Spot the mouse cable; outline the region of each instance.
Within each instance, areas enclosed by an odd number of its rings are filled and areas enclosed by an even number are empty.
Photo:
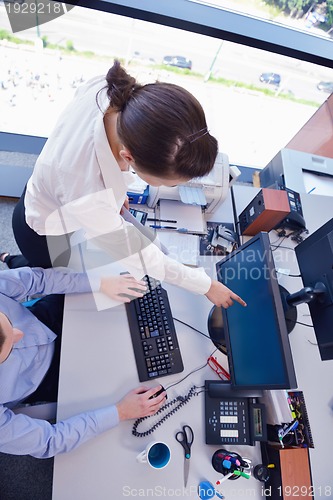
[[[195,395],[199,395],[200,393],[205,391],[204,386],[198,386],[193,385],[186,396],[177,396],[171,401],[162,406],[154,415],[139,418],[134,422],[132,430],[132,434],[136,437],[145,437],[149,435],[159,426],[167,419],[175,413],[179,409],[183,406]],[[137,431],[138,426],[144,421],[148,419],[156,416],[160,414],[172,406],[175,406],[158,421],[151,428],[146,431],[140,432]],[[208,359],[204,365],[192,370],[187,375],[176,382],[166,387],[165,390],[169,390],[170,388],[175,386],[180,383],[186,379],[191,375],[196,372],[208,366]],[[209,355],[212,356],[216,352],[217,348]]]
[[[201,370],[207,366],[208,364],[208,358],[207,361],[201,366],[192,370],[185,376],[179,380],[166,387],[165,390],[167,390],[177,385],[182,382],[186,379],[191,375]],[[216,352],[217,348],[208,356],[210,357]]]
[[[161,425],[176,412],[186,404],[193,396],[197,396],[201,393],[205,391],[204,386],[198,387],[193,385],[185,396],[177,396],[172,400],[165,404],[153,415],[142,417],[136,420],[133,425],[132,430],[132,434],[136,437],[145,437],[151,434]],[[167,411],[152,427],[145,431],[140,432],[137,430],[139,425],[146,420],[153,417],[160,415],[165,412]]]

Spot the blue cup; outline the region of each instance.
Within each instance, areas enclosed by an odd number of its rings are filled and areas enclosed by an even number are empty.
[[[145,450],[142,451],[136,458],[138,462],[142,463],[146,463],[150,466],[155,469],[161,469],[167,466],[169,462],[171,457],[171,453],[170,449],[166,443],[159,441],[155,441],[148,444]]]

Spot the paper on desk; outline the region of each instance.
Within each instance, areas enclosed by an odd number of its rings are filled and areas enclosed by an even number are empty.
[[[158,232],[158,238],[162,243],[168,250],[169,252],[168,256],[182,263],[191,266],[196,267],[198,266],[199,246],[200,239],[198,235],[186,234],[179,233],[174,231],[166,231],[163,230]]]
[[[173,225],[178,229],[186,229],[189,233],[202,234],[206,234],[206,223],[203,216],[202,210],[200,205],[191,205],[185,204],[179,201],[160,199],[160,219],[169,220],[175,220],[178,222]]]
[[[305,187],[307,193],[322,195],[331,196],[333,195],[333,181],[332,177],[319,175],[311,172],[303,172],[303,179]]]

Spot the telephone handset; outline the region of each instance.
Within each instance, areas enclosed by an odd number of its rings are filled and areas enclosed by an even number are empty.
[[[236,389],[227,381],[215,381],[205,380],[205,422],[206,444],[249,445],[254,445],[255,441],[267,441],[267,428],[265,406],[256,402],[256,397],[263,397],[263,391],[259,390]]]

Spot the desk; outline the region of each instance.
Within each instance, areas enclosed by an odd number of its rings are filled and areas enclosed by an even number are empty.
[[[199,395],[167,421],[148,438],[136,438],[131,435],[132,422],[123,422],[116,428],[83,445],[78,449],[66,455],[57,456],[55,460],[53,500],[92,499],[100,500],[119,499],[126,497],[182,497],[197,498],[197,485],[203,478],[214,482],[217,477],[211,465],[211,457],[218,446],[206,446],[204,436],[204,396]],[[130,389],[139,385],[124,305],[106,311],[96,312],[91,297],[87,295],[82,297],[70,297],[66,299],[61,363],[58,414],[58,421],[87,409],[97,408],[117,401]],[[315,445],[310,452],[315,498],[330,497],[326,492],[333,491],[333,480],[330,463],[333,446],[332,415],[329,404],[333,396],[331,385],[333,370],[333,362],[320,360],[318,349],[307,341],[315,341],[313,330],[297,325],[290,338],[299,388],[304,392]],[[205,297],[197,296],[168,284],[167,288],[173,315],[207,333],[206,323],[211,304]],[[203,364],[213,349],[210,341],[177,322],[176,327],[185,367],[184,375]],[[162,439],[170,445],[172,457],[169,467],[160,471],[154,471],[144,465],[136,463],[135,456],[153,439]],[[304,213],[310,232],[314,230],[330,218],[332,201],[328,198],[305,195],[302,199]],[[189,479],[187,490],[183,491],[183,454],[181,446],[174,440],[174,434],[184,423],[191,424],[195,433]],[[222,491],[229,498],[262,498],[262,485],[251,476],[250,480],[241,479],[224,483]],[[201,385],[204,379],[215,378],[207,366],[170,390],[168,394],[170,399],[179,394],[185,394],[193,384]],[[255,188],[236,186],[235,192],[238,214],[257,193]],[[259,446],[251,447],[237,447],[236,451],[257,463],[261,460]],[[279,282],[290,291],[295,291],[302,287],[300,279],[283,276]],[[292,274],[298,274],[294,253],[280,249],[282,259],[289,262]],[[182,378],[182,374],[160,379],[165,387]],[[213,271],[214,263],[205,256],[203,263],[207,270]],[[224,214],[215,214],[212,219],[228,222]],[[307,314],[307,306],[298,307],[300,322],[303,314]],[[98,337],[98,342],[92,343],[92,336]]]
[[[204,393],[193,398],[148,438],[137,438],[131,435],[133,421],[122,422],[119,426],[65,455],[55,457],[53,500],[106,500],[137,496],[166,498],[173,497],[197,498],[197,488],[200,481],[206,479],[214,483],[219,476],[211,466],[211,456],[220,446],[205,446],[204,425]],[[91,295],[66,297],[62,346],[58,411],[58,421],[87,409],[98,408],[117,401],[129,390],[139,385],[125,308],[123,305],[96,313]],[[210,340],[203,337],[186,326],[176,322],[177,333],[185,368],[183,373],[160,379],[165,387],[178,380],[192,370],[203,365],[214,348]],[[167,288],[174,316],[200,329],[207,334],[207,318],[212,305],[204,296],[197,296],[168,284]],[[153,439],[166,441],[170,445],[172,457],[168,467],[159,471],[152,470],[147,466],[136,462],[136,455]],[[187,490],[183,491],[183,449],[175,440],[175,433],[184,423],[191,424],[195,434]],[[245,495],[245,490],[250,490],[252,498],[261,498],[261,484],[253,478],[249,480],[242,478],[235,481],[228,481],[223,488],[224,492],[233,490],[235,499]],[[209,367],[206,367],[167,392],[169,400],[180,394],[186,394],[193,384],[202,385],[205,379],[218,379]],[[252,459],[256,464],[260,459],[260,446],[251,447],[238,447],[236,451]],[[224,213],[220,214],[220,220],[233,220],[230,201],[224,204]],[[206,259],[203,265],[215,267]],[[147,382],[151,387],[157,382]],[[99,340],[93,342],[92,337]]]
[[[55,457],[53,500],[94,499],[100,500],[119,499],[128,496],[138,496],[139,489],[146,493],[142,496],[148,496],[151,488],[168,491],[162,498],[175,496],[186,497],[183,493],[183,452],[181,446],[175,441],[174,434],[185,423],[190,424],[195,432],[189,480],[187,490],[190,497],[197,498],[196,490],[199,482],[204,479],[215,481],[218,477],[211,465],[211,457],[218,446],[208,446],[204,444],[204,394],[194,398],[148,438],[136,438],[131,435],[132,422],[122,422],[119,426],[89,442],[69,454]],[[85,409],[103,406],[115,402],[129,390],[139,385],[124,305],[102,312],[93,312],[89,298],[70,297],[67,302],[64,322],[67,334],[63,338],[58,419],[66,418]],[[178,336],[185,368],[184,374],[203,364],[212,350],[211,342],[184,326],[176,324]],[[160,471],[155,471],[144,465],[136,463],[135,456],[153,439],[162,439],[170,445],[172,457],[169,467]],[[207,367],[167,393],[171,400],[177,393],[185,394],[192,384],[201,385],[205,378],[214,378],[213,372]],[[190,293],[184,292],[184,303],[192,303],[191,324],[197,325],[194,309],[199,316],[207,315],[211,304],[203,297],[198,298],[194,307]],[[254,479],[246,480],[242,478],[225,486],[223,492],[231,488],[252,490],[259,493],[262,485]],[[168,287],[174,316],[184,318],[178,295]],[[257,463],[260,456],[259,447],[239,447],[239,453],[243,453]],[[166,385],[182,378],[183,373],[164,378],[160,381]],[[98,336],[98,342],[94,345],[91,340],[92,335]],[[111,341],[113,336],[120,336],[116,342]],[[77,342],[81,345],[78,351]]]

